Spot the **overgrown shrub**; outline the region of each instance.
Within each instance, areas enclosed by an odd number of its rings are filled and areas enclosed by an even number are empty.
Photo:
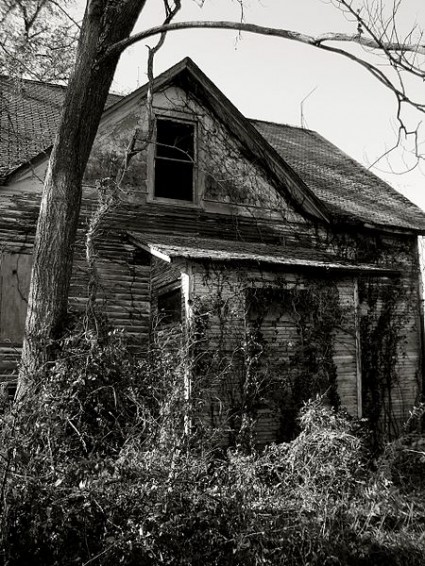
[[[107,333],[101,338],[80,330],[65,340],[55,365],[44,370],[19,405],[4,416],[2,431],[2,469],[1,546],[4,566],[139,565],[273,565],[416,566],[424,563],[425,513],[423,486],[417,485],[414,500],[393,474],[404,444],[392,445],[391,458],[384,454],[373,466],[364,437],[358,434],[359,425],[343,414],[323,406],[319,399],[306,403],[299,417],[301,433],[291,442],[270,446],[261,453],[247,454],[238,449],[216,452],[203,436],[201,444],[185,436],[183,417],[185,405],[179,359],[154,354],[145,364],[132,357],[120,332]]]

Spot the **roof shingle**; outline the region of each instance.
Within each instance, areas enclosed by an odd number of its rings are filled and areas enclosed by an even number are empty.
[[[380,226],[391,226],[399,228],[425,230],[425,214],[415,205],[385,182],[314,131],[281,124],[253,120],[252,123],[261,134],[276,150],[279,154],[298,174],[307,185],[326,206],[333,217],[347,222],[359,220],[362,222]]]
[[[0,177],[5,176],[19,166],[25,163],[52,145],[59,123],[66,87],[58,85],[23,79],[18,81],[0,75]],[[123,97],[116,95],[109,95],[107,107]]]

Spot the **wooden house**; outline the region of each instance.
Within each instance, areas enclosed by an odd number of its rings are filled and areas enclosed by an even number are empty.
[[[88,217],[95,208],[100,179],[114,178],[128,148],[133,151],[120,192],[120,202],[110,211],[97,244],[102,303],[111,325],[125,329],[142,355],[154,342],[172,350],[178,342],[185,354],[182,378],[186,380],[187,395],[201,400],[206,423],[231,432],[243,412],[255,420],[258,444],[292,437],[297,410],[305,400],[321,392],[331,404],[359,417],[366,417],[392,435],[422,396],[423,368],[423,340],[418,236],[425,233],[425,213],[389,186],[315,132],[305,129],[245,118],[189,58],[184,60],[154,80],[152,108],[147,108],[147,85],[124,97],[110,95],[86,172],[79,239],[76,246],[70,308],[83,309],[88,290],[83,239]],[[0,203],[0,379],[7,383],[14,379],[23,334],[34,234],[42,182],[64,95],[64,87],[23,80],[19,85],[1,78],[1,171],[3,175]]]

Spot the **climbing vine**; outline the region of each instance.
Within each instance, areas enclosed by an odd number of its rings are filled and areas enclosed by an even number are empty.
[[[397,422],[394,414],[393,391],[399,383],[398,362],[404,350],[406,338],[406,325],[408,321],[408,306],[410,302],[409,291],[405,286],[401,278],[383,282],[370,278],[359,282],[359,301],[363,312],[360,318],[362,385],[362,395],[363,415],[369,419],[372,430],[377,431],[381,429],[391,436],[398,432]]]
[[[308,284],[288,288],[284,285],[279,287],[267,287],[250,292],[251,331],[255,344],[261,344],[262,348],[257,365],[269,371],[268,388],[266,399],[281,413],[277,440],[290,440],[298,431],[297,416],[304,402],[317,395],[325,395],[328,403],[335,409],[339,408],[340,401],[337,389],[337,371],[334,359],[335,349],[335,329],[342,324],[343,313],[340,306],[337,285],[329,281],[309,280]],[[280,332],[284,339],[279,341]]]
[[[337,387],[337,368],[335,362],[335,337],[347,323],[347,314],[341,306],[337,284],[329,280],[320,280],[300,276],[299,280],[290,282],[282,275],[270,283],[252,279],[247,270],[241,267],[237,272],[237,277],[223,266],[219,268],[209,266],[203,270],[203,286],[210,291],[193,300],[192,345],[194,379],[198,387],[197,395],[204,397],[204,406],[209,410],[209,424],[222,428],[228,442],[251,448],[255,445],[267,443],[272,435],[277,440],[292,439],[298,432],[297,415],[304,402],[317,395],[324,395],[328,405],[338,409],[340,402]]]

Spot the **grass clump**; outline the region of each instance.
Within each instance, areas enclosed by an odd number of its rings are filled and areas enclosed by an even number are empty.
[[[425,500],[421,472],[425,457],[418,444],[414,453],[405,439],[387,446],[379,458],[371,457],[366,436],[360,433],[359,425],[346,415],[325,407],[318,398],[306,404],[299,417],[301,432],[293,441],[270,446],[261,453],[245,453],[238,449],[219,450],[204,437],[198,443],[195,435],[187,435],[184,420],[185,401],[178,361],[166,356],[155,357],[155,367],[132,358],[121,333],[109,332],[100,340],[81,332],[68,337],[54,366],[46,368],[19,405],[4,414],[2,425],[2,458],[1,557],[3,566],[140,565],[191,565],[380,566],[422,566],[425,547]]]

